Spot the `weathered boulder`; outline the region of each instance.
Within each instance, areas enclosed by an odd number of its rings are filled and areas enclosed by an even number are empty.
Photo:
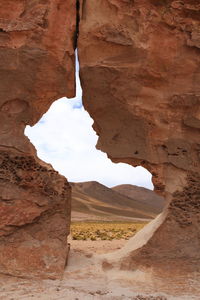
[[[73,97],[75,93],[75,58],[74,54],[76,30],[76,1],[48,0],[43,1],[37,0],[1,0],[0,9],[0,273],[21,276],[34,276],[56,278],[62,275],[67,258],[68,249],[67,240],[70,223],[70,188],[65,178],[53,170],[51,166],[44,163],[37,158],[36,151],[24,134],[25,125],[34,125],[47,110],[53,101],[64,96]]]
[[[137,0],[133,1],[109,0],[105,1],[95,0],[87,1],[81,1],[80,14],[79,39],[78,43],[84,106],[94,120],[94,128],[99,136],[97,147],[107,153],[113,162],[125,162],[134,166],[142,165],[152,173],[155,190],[165,196],[168,201],[168,206],[151,228],[148,234],[146,228],[139,244],[137,238],[132,241],[132,247],[120,261],[122,268],[133,269],[137,268],[153,270],[163,266],[170,272],[177,266],[199,272],[200,248],[199,236],[200,232],[200,104],[200,30],[200,8],[199,1],[171,1]]]
[[[1,149],[0,154],[0,221],[0,273],[24,277],[28,277],[32,276],[36,277],[59,278],[63,273],[67,260],[68,250],[67,237],[69,233],[70,217],[70,194],[71,190],[65,178],[53,170],[51,166],[30,155],[22,153],[16,150],[5,151]]]

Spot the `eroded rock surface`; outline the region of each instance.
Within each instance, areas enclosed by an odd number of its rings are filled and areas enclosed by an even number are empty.
[[[44,163],[37,158],[35,149],[24,135],[25,125],[34,125],[47,110],[53,101],[64,96],[73,97],[75,93],[75,61],[74,54],[76,30],[76,1],[48,0],[32,0],[28,1],[20,0],[1,0],[0,7],[0,273],[14,275],[23,277],[34,276],[56,278],[62,275],[66,262],[68,250],[67,241],[70,223],[70,188],[65,178],[53,170],[51,166]]]
[[[0,271],[1,273],[23,277],[35,276],[42,277],[56,278],[62,275],[67,259],[68,252],[67,237],[69,233],[70,217],[70,188],[65,178],[54,171],[50,165],[45,164],[32,156],[22,154],[14,150],[6,151],[0,151],[0,189],[1,193],[0,202]]]
[[[200,217],[199,213],[200,201],[199,181],[200,177],[200,141],[199,137],[200,121],[200,17],[199,1],[193,0],[174,1],[144,0],[94,0],[68,1],[56,0],[52,1],[34,0],[29,1],[1,0],[0,9],[0,211],[1,218],[0,239],[0,272],[22,276],[30,275],[55,277],[61,274],[65,263],[67,248],[66,237],[68,233],[70,208],[68,185],[63,177],[54,172],[50,166],[44,164],[36,158],[35,150],[23,133],[25,126],[35,124],[54,100],[64,96],[74,97],[74,50],[79,32],[79,39],[78,43],[84,99],[84,105],[94,120],[94,127],[99,137],[98,148],[106,152],[114,162],[125,162],[134,166],[141,165],[145,167],[152,173],[155,190],[165,196],[169,204],[163,214],[130,243],[127,251],[122,251],[114,262],[123,269],[140,270],[154,274],[171,274],[173,270],[183,271],[183,275],[188,272],[199,274],[200,247],[199,236]],[[105,268],[109,268],[109,262],[104,263]],[[76,24],[80,18],[79,31]]]
[[[148,269],[150,273],[163,267],[169,273],[184,266],[184,272],[191,271],[199,272],[200,250],[199,232],[200,218],[200,106],[200,8],[199,1],[165,1],[143,0],[128,1],[112,0],[102,1],[98,0],[92,1],[82,1],[80,12],[79,54],[81,69],[81,77],[83,88],[84,105],[94,120],[94,128],[99,136],[97,147],[107,153],[114,162],[126,162],[134,166],[141,165],[145,167],[152,173],[155,190],[165,196],[168,201],[168,206],[148,233],[142,237],[137,247],[137,237],[127,253],[121,256],[122,268],[133,270],[137,268],[144,270]]]

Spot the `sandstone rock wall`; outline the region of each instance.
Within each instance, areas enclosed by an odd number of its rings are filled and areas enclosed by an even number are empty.
[[[0,150],[0,157],[0,225],[0,273],[24,277],[32,277],[57,278],[61,276],[66,265],[68,252],[67,237],[69,233],[70,217],[70,194],[71,190],[65,178],[61,176],[53,170],[51,166],[43,163],[36,158],[30,155],[29,156],[12,149],[8,151]]]
[[[53,101],[64,96],[73,97],[75,93],[75,59],[74,54],[76,30],[76,1],[48,0],[1,0],[0,7],[0,273],[21,276],[34,276],[56,278],[62,275],[67,258],[68,249],[67,242],[67,237],[69,233],[70,219],[70,188],[65,178],[53,170],[51,166],[44,163],[37,158],[35,149],[24,135],[25,125],[34,125],[47,110]]]
[[[192,260],[194,269],[199,268],[200,251],[199,234],[200,216],[199,212],[200,202],[200,93],[200,8],[199,1],[170,1],[138,0],[132,1],[108,0],[104,1],[96,0],[81,1],[79,37],[78,45],[81,69],[84,105],[94,120],[94,128],[99,136],[97,147],[107,153],[114,162],[125,162],[134,166],[141,165],[145,167],[152,173],[155,190],[165,196],[168,201],[168,206],[157,224],[141,249],[130,251],[125,260],[126,268],[133,269],[139,265],[151,268],[159,264],[164,266],[172,271],[174,262],[181,258],[180,267],[184,261]]]
[[[23,133],[27,124],[34,125],[54,100],[64,96],[74,97],[74,50],[77,44],[77,36],[84,100],[84,105],[94,120],[94,128],[99,136],[97,147],[106,152],[114,162],[125,162],[134,166],[141,165],[145,167],[152,173],[155,190],[165,196],[168,201],[168,206],[160,217],[143,232],[133,242],[130,249],[115,262],[123,268],[155,271],[164,266],[171,273],[175,266],[189,266],[188,270],[198,272],[200,255],[199,231],[200,217],[199,213],[200,199],[199,183],[200,175],[200,84],[200,10],[199,1],[193,0],[174,1],[170,0],[82,0],[78,1],[46,0],[1,0],[0,9],[0,214],[0,272],[20,276],[39,276],[56,277],[62,274],[67,254],[67,243],[66,238],[69,231],[70,203],[70,191],[66,180],[47,165],[37,159],[35,150]]]

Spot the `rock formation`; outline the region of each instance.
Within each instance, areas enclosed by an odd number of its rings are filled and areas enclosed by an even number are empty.
[[[199,1],[186,0],[182,1],[137,0],[133,1],[125,0],[89,1],[82,1],[80,12],[79,38],[78,45],[80,59],[84,106],[94,120],[94,128],[99,136],[97,147],[107,153],[109,158],[116,162],[125,162],[135,166],[142,165],[152,173],[155,190],[166,197],[169,205],[143,238],[140,232],[141,242],[136,246],[137,238],[132,241],[132,247],[121,259],[121,268],[147,270],[151,273],[159,268],[172,272],[177,265],[199,272],[200,248],[199,234],[200,216],[200,91],[199,83],[200,79],[199,69],[200,65],[200,8]]]
[[[35,149],[24,135],[24,129],[27,124],[34,125],[47,110],[53,101],[64,96],[73,97],[75,88],[74,59],[76,24],[76,4],[73,0],[69,1],[56,0],[50,1],[1,0],[0,9],[0,273],[21,276],[34,276],[55,278],[62,275],[66,261],[68,252],[67,239],[70,223],[70,188],[65,178],[53,170],[51,166],[42,162],[37,158]]]
[[[70,203],[68,185],[63,177],[54,172],[51,168],[37,159],[35,151],[23,133],[25,126],[35,124],[54,100],[64,96],[72,97],[74,93],[74,51],[79,33],[78,47],[85,107],[94,120],[94,128],[99,136],[98,148],[106,152],[114,162],[125,162],[134,166],[142,165],[152,173],[155,190],[165,196],[168,202],[168,206],[160,217],[151,225],[147,234],[141,238],[138,244],[134,243],[125,256],[120,257],[121,268],[138,269],[153,272],[165,268],[171,273],[175,266],[183,266],[199,272],[200,246],[199,239],[200,209],[200,141],[199,137],[200,121],[200,71],[200,6],[197,0],[174,1],[170,0],[82,0],[78,1],[46,0],[17,1],[13,0],[1,0],[0,13],[0,166],[0,214],[1,218],[0,259],[0,272],[21,276],[26,274],[53,276],[61,274],[66,258],[66,238],[69,226]]]

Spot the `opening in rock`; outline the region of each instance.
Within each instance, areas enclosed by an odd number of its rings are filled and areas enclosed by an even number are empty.
[[[50,109],[34,127],[27,127],[25,132],[37,149],[38,155],[42,160],[52,164],[55,169],[65,176],[71,184],[72,188],[72,230],[73,248],[83,247],[78,244],[78,240],[97,241],[98,245],[98,251],[110,251],[119,248],[124,245],[125,241],[131,237],[158,214],[162,211],[164,200],[152,191],[153,187],[151,180],[151,174],[145,169],[141,167],[134,168],[129,165],[121,163],[116,164],[111,162],[104,153],[95,148],[97,141],[97,136],[92,128],[93,121],[83,107],[82,102],[82,92],[77,71],[77,95],[75,99],[70,99],[63,98],[53,103]],[[115,244],[104,244],[98,243],[103,240],[106,241],[114,241]],[[97,250],[95,244],[89,243],[87,247]]]

